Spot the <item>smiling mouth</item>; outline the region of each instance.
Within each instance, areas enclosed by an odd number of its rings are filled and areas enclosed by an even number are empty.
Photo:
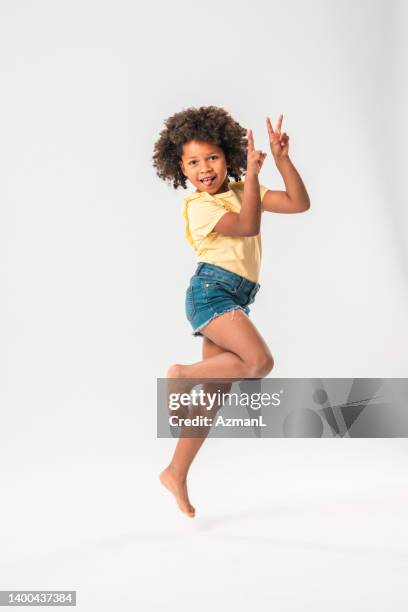
[[[203,179],[200,179],[200,182],[207,186],[211,185],[215,180],[216,177],[214,176]]]

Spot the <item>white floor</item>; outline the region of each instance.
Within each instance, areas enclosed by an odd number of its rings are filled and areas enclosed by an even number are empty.
[[[403,440],[208,440],[190,471],[190,494],[198,516],[193,520],[181,514],[169,493],[162,488],[156,476],[165,464],[175,443],[171,440],[156,440],[150,454],[135,456],[134,462],[43,466],[20,466],[1,475],[2,533],[0,580],[2,590],[56,589],[77,591],[77,608],[89,612],[149,610],[242,610],[272,607],[280,612],[301,611],[312,605],[314,610],[383,612],[387,610],[406,611],[408,604],[406,581],[408,574],[408,514],[407,443]]]

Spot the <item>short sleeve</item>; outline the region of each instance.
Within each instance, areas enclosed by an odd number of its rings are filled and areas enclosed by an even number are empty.
[[[261,203],[263,200],[264,196],[268,190],[268,188],[263,185],[260,185],[260,193]]]
[[[191,234],[194,241],[197,245],[211,232],[213,231],[214,227],[223,215],[228,211],[225,207],[213,200],[198,198],[198,199],[191,201],[188,207],[188,221]]]
[[[233,182],[232,186],[236,191],[237,189],[240,195],[240,199],[242,199],[244,190],[244,181],[238,181],[234,183]],[[260,195],[261,203],[263,199],[265,194],[269,189],[269,188],[265,186],[260,184]]]

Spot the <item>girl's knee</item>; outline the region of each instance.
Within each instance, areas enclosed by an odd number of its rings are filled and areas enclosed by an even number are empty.
[[[181,378],[182,376],[182,365],[180,364],[173,364],[167,369],[166,378]]]
[[[266,376],[270,373],[274,366],[274,361],[272,355],[269,353],[262,353],[252,359],[249,364],[249,378],[261,378]]]

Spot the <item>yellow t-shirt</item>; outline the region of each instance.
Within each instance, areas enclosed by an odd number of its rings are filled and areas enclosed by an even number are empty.
[[[260,271],[262,252],[261,234],[254,236],[227,236],[212,230],[222,216],[227,212],[240,212],[244,189],[244,181],[229,181],[229,191],[213,195],[206,192],[194,192],[184,199],[183,217],[185,221],[186,237],[197,254],[197,262],[205,262],[217,265],[242,276],[253,282],[258,282]],[[260,195],[262,200],[268,188],[260,184]]]

